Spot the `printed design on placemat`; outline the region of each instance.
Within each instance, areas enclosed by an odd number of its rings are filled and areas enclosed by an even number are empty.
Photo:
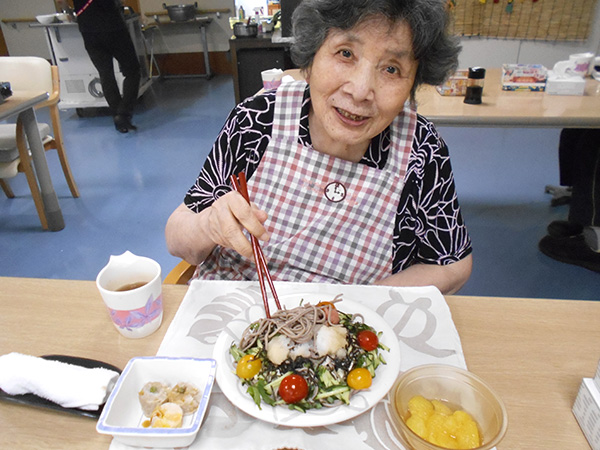
[[[221,332],[230,321],[251,306],[262,301],[261,293],[258,287],[251,286],[245,289],[241,289],[221,296],[216,297],[199,309],[196,315],[197,320],[192,325],[187,335],[192,338],[205,345],[213,346]]]
[[[438,358],[444,358],[456,354],[456,349],[449,349],[437,348],[429,344],[429,340],[434,336],[438,325],[436,315],[431,311],[432,303],[432,299],[425,297],[421,297],[409,302],[405,301],[400,292],[392,291],[389,292],[390,300],[381,304],[375,311],[383,317],[389,317],[388,310],[402,305],[405,310],[398,319],[395,324],[391,324],[400,341],[417,351]],[[419,328],[415,328],[416,323],[420,325]],[[418,314],[422,317],[417,319]]]
[[[440,306],[437,299],[424,295],[406,294],[394,288],[382,292],[377,301],[373,301],[373,307],[377,313],[386,319],[401,343],[412,354],[419,354],[425,360],[448,361],[448,357],[459,356],[460,348],[454,348],[456,342],[440,341],[437,333],[440,327],[447,328],[444,316],[435,316]],[[263,302],[258,285],[249,285],[242,288],[235,288],[211,298],[205,298],[189,312],[194,315],[194,319],[185,334],[207,348],[212,347],[229,322],[254,305],[259,305]],[[390,399],[385,397],[368,412],[351,420],[323,427],[305,428],[297,428],[294,432],[303,434],[307,442],[313,439],[323,439],[324,434],[340,439],[343,435],[353,436],[360,440],[355,442],[356,448],[381,449],[405,449],[393,428]],[[254,419],[233,408],[220,392],[216,392],[211,402],[213,408],[222,409],[230,415],[228,420],[219,419],[224,427],[233,427],[247,432],[257,424]],[[359,295],[353,297],[346,287],[340,287],[340,291],[347,300],[356,300]],[[326,296],[334,298],[330,287],[324,290]],[[258,428],[271,426],[263,423]],[[224,432],[222,439],[227,438],[228,434]],[[283,288],[280,296],[287,290]],[[362,297],[364,303],[370,303]],[[402,357],[409,357],[403,352]],[[197,447],[204,449],[201,444]]]
[[[108,308],[112,320],[119,328],[123,328],[130,330],[141,327],[149,323],[161,315],[162,307],[162,295],[159,295],[154,301],[152,295],[151,295],[145,305],[140,308],[132,310],[116,310]]]
[[[465,367],[458,334],[443,296],[435,288],[392,288],[325,284],[281,283],[276,286],[280,298],[301,294],[313,299],[320,297],[334,298],[336,294],[343,293],[344,299],[370,305],[391,326],[401,345],[401,372],[419,364],[440,363]],[[262,421],[258,421],[233,405],[224,395],[217,384],[211,398],[212,414],[208,414],[204,426],[209,433],[189,447],[195,450],[210,450],[214,448],[244,448],[234,436],[242,434],[250,439],[259,440],[271,448],[277,448],[283,440],[290,440],[297,448],[317,448],[325,446],[339,446],[362,450],[385,449],[405,449],[392,424],[390,400],[385,397],[366,413],[334,425],[309,428],[284,428]],[[230,321],[244,318],[243,312],[263,304],[258,283],[245,282],[198,281],[193,283],[165,338],[159,354],[192,354],[196,356],[211,357],[217,339]]]
[[[390,289],[389,294],[389,300],[383,302],[376,308],[376,312],[383,317],[398,316],[396,322],[391,324],[399,340],[416,351],[438,358],[444,358],[456,354],[456,350],[452,349],[436,348],[428,342],[434,335],[438,324],[435,315],[430,309],[432,305],[432,299],[425,297],[421,297],[409,302],[405,300],[399,292]],[[230,321],[251,306],[262,301],[259,289],[254,286],[250,286],[215,298],[200,308],[196,315],[197,319],[190,328],[188,336],[205,345],[214,345],[220,333]],[[393,314],[393,309],[400,309],[399,313]],[[419,328],[415,330],[414,325],[419,323]]]

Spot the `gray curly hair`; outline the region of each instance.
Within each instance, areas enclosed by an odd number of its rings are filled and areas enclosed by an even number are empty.
[[[315,55],[327,37],[331,29],[348,30],[368,18],[382,16],[392,24],[403,22],[409,25],[412,34],[412,50],[418,66],[414,84],[411,91],[411,98],[413,102],[416,89],[422,84],[438,85],[442,83],[456,70],[461,49],[458,37],[449,35],[448,28],[450,21],[445,0],[303,0],[294,11],[292,19],[294,42],[291,48],[292,61],[301,69],[305,70],[311,67]]]

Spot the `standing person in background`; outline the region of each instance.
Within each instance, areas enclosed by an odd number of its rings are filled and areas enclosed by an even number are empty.
[[[560,136],[559,150],[560,182],[561,186],[572,186],[572,192],[567,220],[559,220],[551,222],[548,226],[548,233],[539,243],[540,250],[549,257],[565,263],[581,266],[600,273],[600,129],[575,129],[563,129]]]
[[[137,100],[140,82],[140,66],[135,48],[125,22],[120,0],[73,0],[78,26],[83,38],[86,50],[92,62],[98,71],[104,95],[113,113],[115,128],[122,133],[137,129],[131,122],[134,107]],[[123,84],[123,91],[122,96],[115,78],[113,57],[119,63],[120,69],[125,78]]]

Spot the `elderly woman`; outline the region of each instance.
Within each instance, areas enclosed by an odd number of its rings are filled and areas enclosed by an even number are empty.
[[[167,223],[166,234],[169,251],[198,266],[197,276],[206,279],[258,279],[247,232],[260,239],[274,280],[411,286],[435,285],[444,293],[456,292],[467,280],[472,268],[471,244],[460,213],[447,147],[431,123],[415,113],[414,94],[420,83],[439,84],[456,69],[459,44],[447,34],[446,3],[439,0],[304,0],[294,12],[292,57],[307,81],[282,84],[279,88],[245,100],[232,111],[196,181]],[[252,205],[230,186],[229,177],[242,171],[246,174]]]

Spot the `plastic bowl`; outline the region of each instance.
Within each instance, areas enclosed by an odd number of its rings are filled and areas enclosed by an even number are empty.
[[[401,438],[414,450],[439,450],[445,448],[433,444],[421,438],[406,425],[405,421],[408,411],[408,403],[413,396],[420,395],[430,400],[436,399],[447,402],[451,405],[469,413],[478,424],[483,444],[475,449],[480,450],[488,450],[496,446],[503,438],[507,429],[508,420],[505,406],[497,394],[480,378],[468,371],[447,365],[436,365],[418,366],[403,373],[395,383],[390,393],[391,407],[395,426]]]

